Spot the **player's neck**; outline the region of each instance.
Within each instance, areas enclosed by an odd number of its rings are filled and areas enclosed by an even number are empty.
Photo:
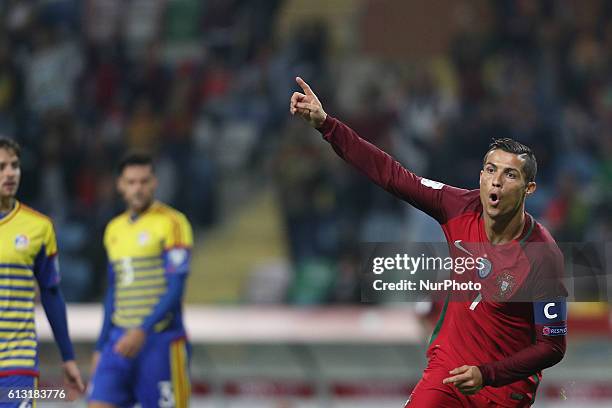
[[[489,240],[493,244],[503,244],[518,238],[522,234],[526,220],[524,208],[521,207],[515,214],[512,214],[508,217],[502,217],[494,219],[484,213],[484,223],[485,231]]]
[[[2,197],[0,200],[0,214],[4,214],[8,213],[13,210],[13,209],[15,205],[16,201],[14,197]]]
[[[153,204],[154,201],[151,201],[151,202],[144,206],[140,208],[129,208],[128,211],[131,220],[134,221],[139,218],[139,217],[150,209]]]

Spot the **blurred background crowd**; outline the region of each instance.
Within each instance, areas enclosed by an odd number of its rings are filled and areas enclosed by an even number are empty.
[[[66,297],[73,302],[100,299],[105,271],[101,238],[104,225],[122,208],[114,189],[114,164],[127,149],[147,149],[155,153],[160,181],[159,198],[186,213],[198,231],[202,247],[224,259],[251,253],[237,240],[223,240],[222,233],[240,235],[244,241],[263,241],[263,252],[279,246],[277,260],[232,273],[229,265],[211,266],[205,259],[193,269],[212,280],[193,280],[196,289],[209,295],[190,299],[216,302],[271,301],[298,303],[359,303],[357,248],[363,241],[440,240],[438,227],[343,164],[313,130],[289,115],[288,104],[298,73],[314,87],[329,114],[335,115],[419,175],[461,187],[476,188],[483,155],[492,137],[512,137],[534,148],[538,161],[538,193],[528,200],[528,208],[561,242],[612,241],[612,3],[604,1],[541,0],[437,2],[416,11],[414,2],[336,0],[329,2],[266,0],[4,0],[0,2],[0,133],[16,137],[24,146],[21,200],[53,217],[60,241]],[[213,293],[227,279],[236,279],[237,290]],[[257,291],[262,282],[275,282],[276,292]],[[269,228],[276,228],[280,239],[265,241]],[[254,225],[246,225],[251,206]]]
[[[53,217],[58,236],[64,292],[81,365],[86,368],[96,331],[90,330],[107,282],[102,236],[106,223],[124,207],[115,191],[116,163],[128,149],[144,149],[154,153],[159,183],[158,198],[187,214],[197,234],[188,286],[186,315],[194,352],[192,368],[194,407],[399,407],[405,400],[424,367],[423,319],[428,309],[406,303],[360,308],[360,264],[366,242],[435,242],[444,240],[437,223],[380,189],[339,159],[318,133],[289,114],[289,100],[298,74],[311,84],[329,114],[338,117],[417,174],[463,188],[477,188],[482,159],[492,138],[510,136],[533,147],[538,159],[537,193],[527,200],[528,210],[562,242],[612,243],[612,3],[601,0],[0,0],[0,134],[15,137],[23,146],[20,200]],[[607,303],[571,303],[570,342],[564,362],[546,373],[537,406],[601,407],[610,405],[611,321]],[[40,330],[43,380],[53,382],[57,353],[49,335]],[[582,251],[584,265],[568,262],[568,269],[588,269],[594,252]],[[290,305],[334,305],[321,308],[294,308]]]

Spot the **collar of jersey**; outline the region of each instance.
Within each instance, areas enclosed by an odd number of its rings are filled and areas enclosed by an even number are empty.
[[[527,229],[527,225],[524,226],[523,232],[520,237],[515,240],[518,241],[520,245],[524,245],[527,241],[531,235],[534,229],[535,225],[535,220],[530,214],[526,213],[525,212],[527,219],[525,224],[529,223],[529,227]]]
[[[1,218],[0,219],[0,226],[9,222],[17,213],[20,209],[21,205],[19,201],[15,200],[15,205],[13,209],[8,213],[7,213]]]
[[[525,222],[521,234],[516,238],[508,242],[517,243],[522,246],[524,245],[531,235],[534,229],[535,225],[535,220],[529,213],[525,212]],[[486,232],[484,229],[484,221],[483,212],[479,213],[479,218],[482,230],[486,238]],[[500,245],[506,245],[504,244],[497,244]],[[487,241],[490,242],[487,237]]]
[[[129,212],[126,212],[128,223],[133,224],[135,223],[148,213],[155,207],[157,206],[157,202],[155,199],[148,208],[143,212],[134,217]]]

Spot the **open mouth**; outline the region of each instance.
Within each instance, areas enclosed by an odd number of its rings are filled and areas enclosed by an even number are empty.
[[[489,204],[493,206],[497,206],[499,204],[500,198],[498,194],[496,193],[492,193],[490,194],[489,195]]]

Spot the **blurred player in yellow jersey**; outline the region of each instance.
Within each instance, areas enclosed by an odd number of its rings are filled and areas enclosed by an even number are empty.
[[[35,281],[40,289],[40,297],[63,360],[63,371],[66,385],[81,392],[84,388],[79,371],[74,360],[73,348],[68,332],[65,304],[59,286],[60,279],[58,263],[56,238],[51,220],[45,216],[17,201],[15,197],[20,183],[20,146],[12,139],[0,138],[0,406],[28,407],[32,405],[32,401],[24,400],[11,400],[7,398],[9,390],[23,390],[36,388],[38,372],[37,337],[35,332],[34,313]]]
[[[109,285],[105,303],[105,318],[92,363],[94,370],[89,396],[89,406],[93,408],[129,407],[139,402],[142,407],[180,408],[188,405],[190,386],[188,371],[189,349],[182,320],[182,298],[190,264],[192,241],[192,228],[184,215],[154,199],[157,182],[151,157],[143,154],[131,154],[123,159],[119,167],[118,189],[127,204],[127,211],[110,221],[105,231],[104,244],[107,252]]]

